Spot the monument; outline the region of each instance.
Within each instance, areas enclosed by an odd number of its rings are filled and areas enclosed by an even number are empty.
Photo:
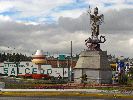
[[[112,77],[111,67],[110,66],[107,57],[107,51],[102,51],[100,47],[100,43],[104,43],[106,41],[105,36],[102,36],[102,34],[99,38],[99,27],[102,23],[104,19],[104,15],[103,14],[99,15],[98,12],[98,7],[94,8],[94,14],[91,13],[91,10],[88,11],[88,13],[90,16],[91,31],[92,33],[91,37],[85,40],[85,45],[87,46],[87,50],[82,51],[79,56],[79,58],[76,65],[74,69],[74,82],[78,83],[82,83],[83,81],[83,76],[86,76],[87,79],[85,80],[87,84],[88,83],[92,82],[94,83],[103,84],[107,84],[111,83]]]

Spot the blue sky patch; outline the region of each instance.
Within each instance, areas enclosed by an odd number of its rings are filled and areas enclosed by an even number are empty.
[[[68,4],[57,7],[53,9],[51,9],[55,12],[61,12],[67,10],[81,9],[88,8],[86,7],[90,6],[81,0],[76,0],[75,2]]]
[[[128,2],[124,2],[129,5],[133,5],[133,1],[131,2],[132,1]]]
[[[18,11],[6,11],[1,13],[0,14],[1,15],[7,16],[5,15],[11,16],[21,13]]]
[[[26,21],[26,22],[33,21],[33,22],[37,21],[38,17],[30,16],[32,17],[29,17],[17,18],[17,20]]]
[[[55,23],[56,21],[55,22],[55,17],[48,15],[44,17],[42,18],[44,18],[43,22],[45,23],[52,24],[50,23]]]
[[[10,9],[6,11],[0,12],[0,15],[8,16],[6,15],[10,16],[13,16],[21,13],[21,11],[18,11],[14,8],[10,8]]]
[[[115,4],[113,3],[104,3],[105,8],[106,7],[113,6]]]

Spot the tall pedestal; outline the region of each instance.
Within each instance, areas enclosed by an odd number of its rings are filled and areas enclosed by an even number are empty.
[[[107,56],[107,52],[105,51],[82,51],[80,54],[78,61],[74,69],[74,82],[79,83],[81,83],[81,79],[80,76],[81,78],[83,74],[86,74],[88,79],[87,80],[86,82],[89,83],[91,82],[96,83],[103,84],[107,84],[111,83],[112,77],[112,73],[111,68],[108,61]]]

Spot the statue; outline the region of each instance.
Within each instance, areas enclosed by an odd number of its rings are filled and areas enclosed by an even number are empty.
[[[90,83],[103,84],[110,84],[112,79],[112,71],[108,61],[107,55],[107,51],[102,51],[100,48],[100,44],[105,42],[106,41],[105,36],[101,35],[100,34],[99,30],[102,23],[104,19],[103,13],[102,15],[98,14],[98,9],[97,6],[94,10],[94,13],[91,13],[91,10],[88,11],[88,13],[90,17],[91,35],[85,41],[85,45],[87,46],[87,50],[81,51],[79,58],[76,64],[76,65],[73,70],[74,74],[74,82],[77,83],[84,83],[84,84],[92,82]]]
[[[94,8],[94,14],[91,14],[91,10],[89,9],[88,13],[90,16],[91,31],[92,32],[91,39],[89,36],[89,38],[85,40],[85,44],[88,48],[90,50],[96,50],[100,51],[101,49],[100,48],[100,44],[98,43],[104,43],[106,41],[105,36],[102,36],[101,34],[100,39],[98,39],[99,31],[99,27],[102,23],[104,20],[104,15],[103,14],[99,15],[98,14],[98,8],[96,8],[98,7]]]

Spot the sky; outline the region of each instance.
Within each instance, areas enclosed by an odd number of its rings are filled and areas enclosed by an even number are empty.
[[[79,54],[83,50],[88,48],[85,45],[85,39],[91,36],[89,15],[87,15],[87,10],[91,7],[92,14],[94,8],[97,7],[99,8],[99,15],[104,13],[104,23],[100,27],[100,35],[105,35],[107,41],[103,44],[101,44],[101,49],[108,52],[110,54],[118,56],[133,57],[133,0],[0,0],[0,51],[12,52],[13,49],[16,52],[21,52],[25,53],[29,52],[31,54],[35,52],[36,50],[40,49],[44,51],[44,52],[48,52],[54,54],[58,54],[65,53],[70,54],[70,44],[73,40],[73,54]]]

